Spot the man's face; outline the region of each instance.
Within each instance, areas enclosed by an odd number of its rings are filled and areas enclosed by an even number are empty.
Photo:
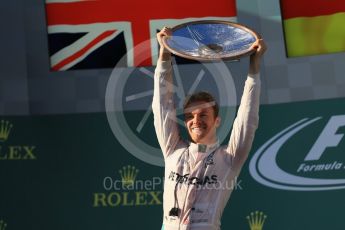
[[[186,127],[191,138],[195,143],[206,144],[211,144],[217,141],[216,133],[216,129],[219,125],[220,121],[220,117],[215,117],[213,108],[211,103],[201,101],[197,102],[192,102],[185,110],[185,121]]]

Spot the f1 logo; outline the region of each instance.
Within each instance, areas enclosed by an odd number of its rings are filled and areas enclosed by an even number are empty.
[[[337,147],[340,142],[344,135],[345,134],[338,134],[336,133],[339,128],[343,126],[345,126],[345,115],[338,115],[336,116],[332,116],[320,135],[315,143],[304,160],[307,161],[315,160],[319,160],[322,155],[326,149],[326,148],[331,147]]]

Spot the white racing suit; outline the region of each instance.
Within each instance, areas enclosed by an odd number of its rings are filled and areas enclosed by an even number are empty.
[[[154,124],[158,140],[165,158],[165,179],[163,201],[163,220],[164,230],[219,230],[222,213],[233,189],[236,184],[236,179],[249,153],[258,124],[258,118],[260,87],[260,81],[259,74],[247,77],[241,102],[232,130],[228,145],[221,146],[217,143],[208,146],[185,141],[180,138],[173,99],[172,70],[171,61],[158,61],[154,78],[154,93],[152,106],[154,117]],[[179,213],[175,216],[171,211],[174,207]]]

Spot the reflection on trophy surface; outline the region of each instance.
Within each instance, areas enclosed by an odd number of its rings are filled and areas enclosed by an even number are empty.
[[[221,45],[215,44],[207,44],[209,45],[204,45],[199,47],[199,54],[202,56],[209,56],[213,55],[218,54],[222,51],[223,51],[223,47]]]

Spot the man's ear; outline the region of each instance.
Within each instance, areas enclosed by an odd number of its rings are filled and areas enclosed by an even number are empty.
[[[215,125],[217,129],[220,125],[221,123],[221,118],[222,117],[218,116],[216,118]]]

